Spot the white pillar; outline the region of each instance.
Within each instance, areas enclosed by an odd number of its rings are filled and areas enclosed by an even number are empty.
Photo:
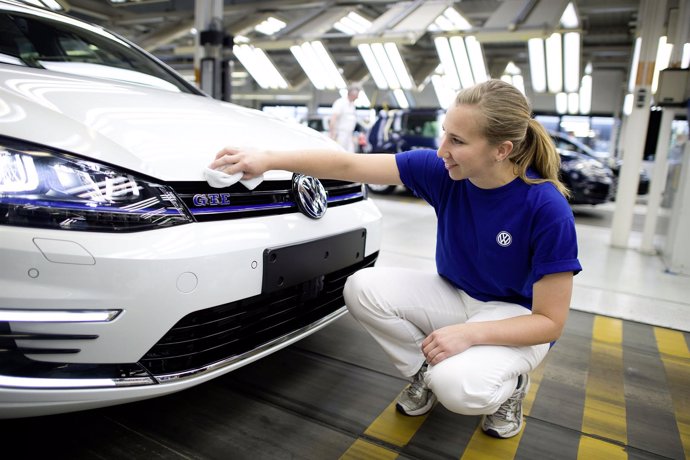
[[[646,134],[648,125],[651,95],[651,86],[659,37],[662,35],[666,13],[666,0],[641,0],[638,16],[640,23],[640,35],[642,39],[639,62],[634,93],[635,101],[632,112],[628,118],[626,125],[626,134],[622,143],[623,149],[622,164],[618,180],[618,186],[612,223],[611,240],[611,245],[615,247],[627,247],[632,225],[633,217]]]
[[[658,138],[653,171],[648,198],[647,207],[641,244],[640,247],[641,252],[649,254],[655,254],[656,250],[654,244],[654,239],[656,231],[658,213],[662,199],[662,195],[666,185],[667,173],[668,166],[667,161],[671,134],[672,122],[675,116],[676,110],[671,108],[664,108],[662,114]]]

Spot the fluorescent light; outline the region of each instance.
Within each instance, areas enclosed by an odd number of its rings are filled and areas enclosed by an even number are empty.
[[[624,99],[623,110],[624,115],[628,116],[632,113],[634,100],[634,97],[632,93],[627,93]]]
[[[401,56],[396,44],[390,42],[384,44],[384,47],[395,72],[398,81],[403,89],[412,89],[413,85],[412,80]]]
[[[563,28],[570,29],[579,28],[579,21],[574,7],[571,1],[566,7],[560,19],[560,23]]]
[[[580,34],[576,32],[569,32],[564,34],[564,90],[570,93],[578,91],[580,80]]]
[[[516,65],[513,61],[509,61],[505,68],[504,73],[510,75],[516,75],[521,74],[521,72],[520,68],[516,66]]]
[[[635,41],[634,49],[629,78],[628,88],[628,92],[632,93],[634,90],[636,85],[638,68],[640,55],[641,45],[641,37],[637,37]]]
[[[339,89],[346,88],[346,84],[340,72],[322,42],[318,41],[304,42],[300,46],[294,45],[289,48],[313,85],[318,89]]]
[[[286,23],[274,17],[268,17],[263,21],[255,26],[254,29],[259,32],[265,35],[271,36],[275,34],[279,31],[286,27]]]
[[[475,83],[480,83],[488,80],[488,76],[486,71],[486,67],[480,43],[474,36],[467,36],[465,39],[465,43],[467,50]]]
[[[289,48],[314,86],[318,89],[341,89],[346,88],[346,84],[335,63],[326,49],[322,41],[303,42],[300,46],[294,45]]]
[[[448,40],[444,37],[436,37],[434,41],[444,75],[446,76],[445,81],[450,87],[456,90],[461,88],[459,79],[455,68],[455,64]]]
[[[395,72],[384,47],[383,43],[374,43],[370,45],[378,65],[382,71],[387,84],[387,88],[394,89],[399,89],[400,85],[395,74]]]
[[[571,114],[577,114],[579,111],[579,93],[575,92],[571,93],[567,93],[568,100],[568,113]]]
[[[472,29],[472,25],[456,10],[453,8],[447,8],[428,28],[428,30],[434,32],[439,31],[447,31],[468,30]]]
[[[552,93],[560,93],[563,89],[563,68],[562,49],[561,34],[557,33],[554,33],[545,40],[546,54],[546,61],[548,64],[546,67],[548,87],[548,91]]]
[[[368,44],[359,44],[358,48],[371,75],[375,83],[379,89],[387,89],[388,85],[385,77],[382,71],[377,62],[370,45]]]
[[[294,45],[290,47],[290,50],[307,76],[316,89],[322,90],[326,88],[325,78],[321,70],[316,62],[316,58],[311,48],[306,42],[301,45]]]
[[[334,28],[349,35],[360,34],[366,32],[371,25],[371,22],[355,12],[351,11],[346,16],[342,18],[334,24]]]
[[[533,91],[540,93],[545,92],[547,87],[546,78],[546,72],[544,50],[544,40],[539,38],[532,38],[528,40],[528,47],[531,79]]]
[[[398,89],[394,89],[393,92],[395,98],[400,108],[405,109],[409,108],[409,103],[406,98],[403,90],[399,88]]]
[[[465,88],[475,85],[475,82],[471,67],[470,61],[466,49],[464,39],[460,36],[452,36],[449,41],[456,66],[456,70],[458,74],[462,87]]]
[[[121,313],[121,310],[24,310],[2,309],[0,312],[0,321],[17,322],[39,322],[43,323],[64,322],[110,322]]]
[[[667,37],[662,35],[659,39],[652,83],[651,90],[654,95],[657,89],[658,84],[659,72],[667,68],[669,64],[671,55],[672,54],[673,44],[667,43]]]
[[[272,63],[263,50],[246,44],[233,45],[233,52],[238,59],[258,84],[265,89],[283,89],[288,87],[288,84]]]
[[[436,37],[434,41],[438,55],[444,70],[448,77],[448,82],[455,89],[466,88],[478,83],[488,80],[488,76],[481,47],[479,41],[473,36],[461,37],[463,36],[455,35],[449,38],[443,37]]]
[[[556,109],[559,114],[564,114],[567,112],[568,104],[568,98],[567,94],[563,92],[560,92],[555,95],[555,99]]]
[[[431,76],[432,86],[438,100],[440,107],[447,108],[453,103],[456,95],[448,81],[449,75],[445,73],[442,64],[436,68],[436,73]]]
[[[681,68],[682,68],[686,69],[690,67],[690,43],[685,43],[683,46],[682,56],[681,61]]]
[[[512,76],[512,84],[524,95],[526,95],[525,91],[524,82],[523,76],[519,74]]]
[[[589,114],[591,110],[592,94],[592,75],[584,75],[580,86],[579,95],[579,103],[580,113],[585,114]]]

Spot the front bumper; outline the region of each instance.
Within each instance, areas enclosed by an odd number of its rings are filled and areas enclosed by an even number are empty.
[[[16,227],[1,227],[0,250],[4,262],[0,268],[0,310],[119,311],[111,321],[87,322],[0,322],[6,333],[23,335],[3,344],[14,358],[0,360],[0,417],[7,418],[57,413],[122,403],[178,391],[230,371],[277,350],[321,328],[344,314],[341,295],[343,283],[349,272],[374,263],[380,245],[379,212],[370,199],[331,209],[317,222],[297,213],[235,220],[189,224],[161,230],[126,234],[106,234],[40,230]],[[268,293],[263,279],[265,249],[291,246],[322,239],[360,229],[366,236],[363,255],[354,263],[336,270],[324,277],[312,272],[309,279]],[[188,331],[203,323],[206,338],[197,340]]]

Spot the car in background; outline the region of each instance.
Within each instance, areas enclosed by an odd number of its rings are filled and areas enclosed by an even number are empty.
[[[369,151],[377,153],[395,153],[415,149],[438,149],[442,131],[442,125],[445,112],[439,109],[414,109],[410,110],[396,109],[378,111],[377,117],[368,134]],[[393,193],[398,187],[394,185],[367,184],[369,188],[373,193],[384,194]]]
[[[333,148],[337,144],[316,131],[257,111],[216,100],[202,93],[167,66],[132,43],[100,27],[23,3],[0,0],[0,285],[0,418],[36,416],[114,405],[172,393],[197,385],[268,355],[328,325],[346,313],[341,293],[348,275],[377,261],[381,215],[362,184],[313,178],[281,171],[269,171],[254,190],[240,183],[215,189],[205,180],[205,168],[225,144],[261,148]]]
[[[418,148],[438,149],[442,132],[444,111],[435,109],[381,110],[369,134],[369,140],[372,152],[383,153],[396,153]],[[582,149],[575,148],[575,144],[567,143],[565,139],[561,142],[560,134],[551,133],[561,158],[561,178],[572,193],[570,204],[600,204],[611,200],[615,192],[615,178],[611,169]],[[382,194],[390,194],[396,190],[398,186],[367,184],[372,192]]]
[[[617,182],[622,161],[623,160],[612,158],[607,154],[595,151],[587,145],[580,141],[575,137],[565,133],[552,131],[551,134],[553,140],[559,150],[570,152],[577,152],[587,157],[594,158],[598,160],[603,164],[611,169],[615,177]],[[650,179],[649,175],[645,169],[641,169],[639,178],[637,195],[646,195],[649,191],[650,183]]]

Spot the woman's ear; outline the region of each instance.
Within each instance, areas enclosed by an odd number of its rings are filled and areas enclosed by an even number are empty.
[[[502,161],[508,158],[513,149],[513,143],[510,141],[505,141],[498,145],[497,154],[497,161]]]

